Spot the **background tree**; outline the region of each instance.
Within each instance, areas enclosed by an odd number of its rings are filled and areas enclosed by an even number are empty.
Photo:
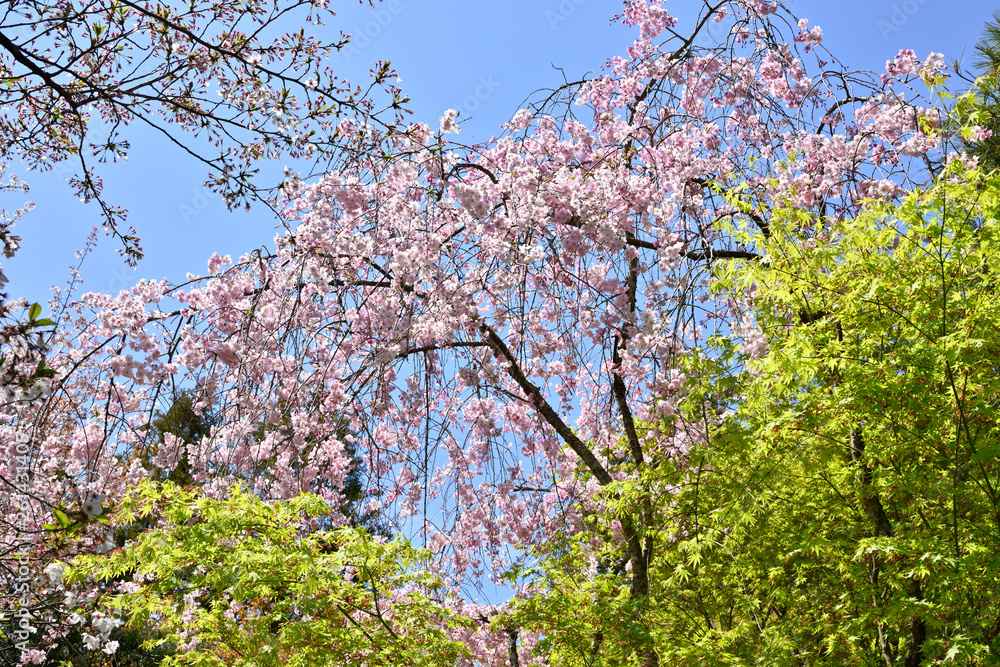
[[[154,456],[159,453],[159,447],[164,445],[168,435],[178,439],[182,444],[180,455],[172,467],[162,468],[153,465],[152,456],[146,455],[143,462],[146,467],[152,470],[151,480],[160,482],[171,481],[184,489],[194,483],[186,447],[197,444],[202,438],[210,436],[213,420],[211,415],[195,409],[196,391],[185,391],[176,395],[166,412],[158,412],[150,424],[150,436],[156,449],[151,452]]]
[[[975,46],[976,58],[973,62],[973,72],[963,75],[956,65],[956,69],[971,85],[968,94],[962,97],[957,104],[957,125],[966,127],[964,134],[965,146],[969,153],[977,158],[984,169],[991,170],[1000,166],[1000,121],[997,116],[1000,109],[1000,10],[985,24],[983,34]]]
[[[347,441],[345,449],[351,464],[350,470],[344,478],[342,494],[345,502],[341,505],[340,512],[347,517],[347,523],[350,527],[365,530],[369,535],[385,538],[391,538],[397,531],[395,526],[384,516],[376,510],[370,509],[366,491],[370,485],[366,478],[369,474],[365,463],[353,441]]]

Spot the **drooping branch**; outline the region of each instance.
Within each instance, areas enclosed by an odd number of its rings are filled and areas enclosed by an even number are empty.
[[[697,261],[717,259],[736,259],[759,260],[761,255],[749,251],[706,248],[701,250],[688,250],[679,252],[681,256],[691,260]],[[659,246],[653,242],[635,237],[634,234],[627,234],[626,243],[630,247],[652,250],[658,250]],[[576,228],[583,228],[583,222],[578,216],[574,216],[561,224]],[[768,230],[765,236],[770,233],[766,223],[761,220],[758,225],[763,224],[763,228]]]
[[[697,261],[717,259],[742,259],[755,261],[761,258],[759,254],[747,251],[735,250],[724,250],[708,248],[707,249],[698,251],[684,251],[680,255],[688,259]]]
[[[515,381],[543,418],[582,460],[601,485],[612,484],[613,479],[591,450],[573,431],[548,403],[542,394],[540,389],[527,378],[514,355],[500,336],[488,324],[484,323],[480,325],[481,332],[485,335],[486,341],[495,354],[504,360],[508,374]]]
[[[623,362],[622,349],[627,346],[630,337],[626,322],[619,335],[615,337],[612,359],[614,366],[612,377],[612,389],[620,414],[634,465],[638,467],[644,463],[644,457],[635,424],[635,420],[628,402],[627,388],[619,368]],[[629,318],[635,318],[638,278],[638,258],[632,258],[629,263],[629,268],[626,293]],[[626,237],[631,240],[633,236],[630,232]]]

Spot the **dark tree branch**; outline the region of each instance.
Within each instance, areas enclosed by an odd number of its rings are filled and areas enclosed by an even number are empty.
[[[508,627],[504,629],[508,639],[508,656],[510,667],[519,667],[519,657],[517,651],[518,630],[514,627]]]
[[[21,47],[13,42],[0,31],[0,46],[10,53],[14,60],[28,68],[34,74],[41,78],[45,83],[49,87],[54,91],[76,112],[79,105],[73,98],[72,95],[47,72],[41,68],[29,58]]]
[[[521,368],[516,358],[499,335],[488,324],[484,323],[480,325],[481,332],[485,335],[487,344],[494,352],[496,356],[501,358],[506,362],[507,372],[521,389],[543,418],[580,458],[602,486],[611,484],[614,480],[593,453],[545,400],[540,389],[529,380]]]
[[[759,254],[747,251],[733,250],[720,250],[710,248],[697,251],[683,251],[680,256],[693,260],[732,259],[743,259],[755,261],[761,258]]]
[[[896,535],[877,491],[872,488],[873,476],[871,469],[862,458],[866,447],[861,426],[850,431],[849,454],[851,461],[859,463],[861,471],[862,491],[863,495],[862,504],[874,528],[876,537],[892,538]],[[926,639],[926,622],[922,619],[914,615],[910,618],[909,629],[908,652],[904,665],[908,667],[919,667],[923,660],[922,647]],[[895,660],[890,643],[886,637],[883,628],[879,626],[879,638],[884,658],[888,667],[893,667]],[[923,595],[919,580],[911,576],[907,588],[907,595],[914,600],[923,600]],[[877,582],[882,564],[877,554],[871,554],[871,578],[873,587]]]

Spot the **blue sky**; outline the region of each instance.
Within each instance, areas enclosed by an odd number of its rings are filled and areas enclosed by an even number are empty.
[[[443,109],[457,108],[466,120],[459,138],[469,143],[488,139],[533,91],[561,83],[560,67],[571,80],[601,67],[608,57],[623,54],[631,39],[631,31],[608,22],[622,4],[605,0],[512,0],[485,2],[470,0],[390,0],[374,7],[330,0],[339,15],[328,22],[328,28],[354,33],[356,46],[345,51],[334,66],[344,77],[361,82],[375,59],[389,59],[399,73],[404,91],[411,97],[416,119],[435,125]],[[202,274],[212,252],[235,256],[273,242],[275,221],[269,212],[228,213],[218,198],[203,189],[204,170],[160,138],[138,131],[130,135],[132,149],[129,162],[106,166],[103,172],[108,199],[129,209],[129,222],[139,231],[146,256],[135,272],[117,255],[117,241],[102,236],[97,250],[83,265],[84,291],[119,291],[140,278],[182,280],[187,272]],[[912,48],[921,59],[933,50],[968,61],[983,24],[997,5],[983,0],[795,0],[788,4],[796,14],[823,28],[826,46],[848,67],[879,70],[901,48]],[[8,294],[46,301],[50,284],[65,284],[76,251],[100,219],[96,207],[79,204],[65,184],[65,175],[21,173],[14,164],[11,168],[30,184],[36,208],[16,228],[23,241],[18,257],[1,262],[9,279]],[[686,29],[700,2],[678,0],[667,5]],[[11,209],[22,203],[23,196],[3,195],[0,205]]]

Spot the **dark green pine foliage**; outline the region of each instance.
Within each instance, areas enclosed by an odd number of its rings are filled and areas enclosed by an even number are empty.
[[[978,159],[984,170],[991,171],[1000,167],[1000,10],[997,10],[989,21],[985,23],[983,33],[975,48],[975,58],[973,62],[976,78],[971,90],[969,98],[959,103],[959,121],[964,125],[979,125],[993,134],[981,139],[966,138],[966,150]]]
[[[150,436],[157,447],[163,444],[168,433],[180,438],[187,446],[198,442],[204,437],[208,436],[215,421],[212,415],[204,412],[199,413],[195,409],[196,395],[192,392],[182,392],[177,395],[166,412],[158,412],[151,422]],[[186,450],[172,470],[153,470],[152,479],[159,482],[170,481],[182,487],[186,487],[194,483]],[[149,467],[149,460],[144,461]]]
[[[217,420],[211,413],[195,411],[197,397],[194,392],[182,392],[175,397],[170,407],[164,412],[158,412],[150,424],[150,446],[142,456],[143,464],[150,469],[158,447],[164,443],[166,434],[171,434],[179,438],[186,444],[194,444],[209,435]],[[368,471],[350,433],[349,428],[345,422],[338,429],[338,435],[345,444],[347,456],[351,459],[351,469],[345,479],[342,493],[344,502],[339,511],[347,518],[349,527],[365,529],[370,535],[390,538],[394,531],[392,524],[382,514],[364,509],[365,481]],[[153,469],[151,479],[158,482],[170,481],[183,488],[194,484],[190,463],[185,452],[172,470]],[[287,424],[261,425],[256,437],[262,438],[270,430],[276,428],[287,428]],[[260,464],[258,474],[264,474],[273,467],[274,461],[265,461]],[[320,493],[325,482],[314,482],[311,492]],[[292,461],[292,467],[302,464],[298,461]]]
[[[344,483],[343,495],[346,500],[340,511],[347,517],[350,526],[354,528],[362,528],[371,535],[391,538],[394,533],[394,525],[380,513],[364,509],[364,479],[367,474],[367,469],[352,441],[346,440],[347,453],[352,462],[351,472],[347,476]]]

